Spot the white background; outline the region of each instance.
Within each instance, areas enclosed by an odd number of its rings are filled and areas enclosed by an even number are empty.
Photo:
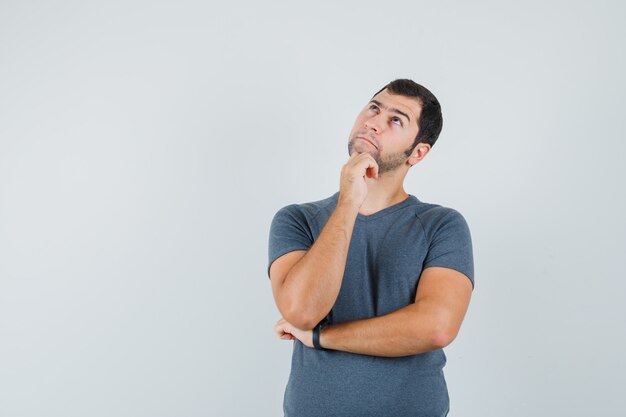
[[[445,128],[430,155],[407,176],[404,189],[421,200],[456,208],[469,222],[474,244],[476,287],[462,331],[446,352],[452,417],[615,415],[626,407],[625,285],[622,258],[626,243],[624,182],[625,8],[621,2],[461,2],[293,2],[93,1],[0,1],[0,416],[279,416],[290,365],[292,342],[277,340],[272,329],[279,317],[266,273],[268,228],[274,213],[284,205],[322,199],[338,190],[340,168],[347,158],[347,136],[356,116],[374,92],[394,78],[411,78],[432,90],[442,102]]]

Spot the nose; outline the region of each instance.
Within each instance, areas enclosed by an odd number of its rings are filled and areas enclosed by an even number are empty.
[[[368,131],[372,130],[376,133],[380,133],[381,130],[380,125],[379,115],[375,115],[375,116],[369,118],[365,120],[364,126]]]

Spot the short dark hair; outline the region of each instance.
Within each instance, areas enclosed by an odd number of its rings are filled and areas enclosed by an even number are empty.
[[[443,120],[440,103],[431,91],[409,79],[396,79],[386,85],[373,95],[375,96],[386,89],[392,94],[400,95],[416,99],[420,103],[421,107],[420,117],[417,121],[419,131],[412,146],[407,152],[408,157],[418,143],[427,143],[432,147],[436,141],[442,129]]]

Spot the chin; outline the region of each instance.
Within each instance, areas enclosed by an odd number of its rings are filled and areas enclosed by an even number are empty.
[[[368,145],[363,144],[363,142],[359,140],[355,140],[348,144],[349,156],[352,156],[353,152],[364,153],[368,153],[373,156],[375,157],[377,153],[375,150],[372,150],[372,147]]]

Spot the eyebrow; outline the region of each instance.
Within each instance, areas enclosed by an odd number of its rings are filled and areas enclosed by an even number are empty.
[[[405,117],[408,121],[410,124],[410,118],[407,114],[403,112],[398,109],[394,108],[389,108],[378,101],[376,100],[371,100],[370,103],[373,103],[380,107],[384,109],[401,115]]]

